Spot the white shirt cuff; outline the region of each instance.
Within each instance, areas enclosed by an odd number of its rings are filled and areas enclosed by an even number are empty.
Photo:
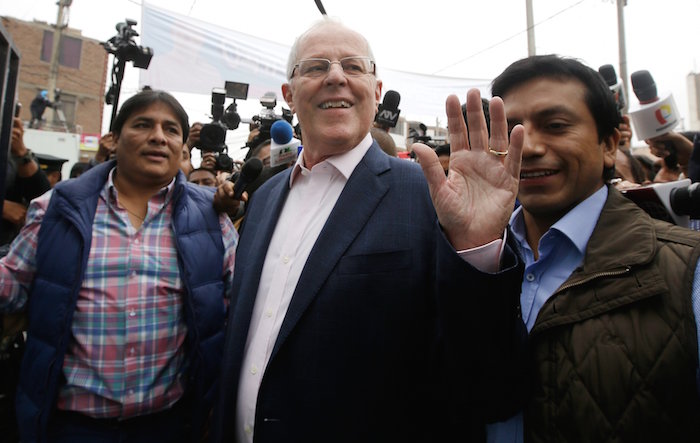
[[[458,255],[464,260],[482,272],[491,273],[499,272],[501,260],[506,242],[507,234],[507,229],[502,239],[496,239],[491,242],[481,246],[465,250],[457,251]]]

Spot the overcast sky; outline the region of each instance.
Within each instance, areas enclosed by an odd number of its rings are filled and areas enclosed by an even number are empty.
[[[525,0],[432,0],[428,2],[414,2],[382,0],[322,0],[327,12],[365,35],[372,45],[379,66],[422,73],[471,78],[493,78],[512,62],[527,55]],[[648,69],[656,81],[659,91],[673,93],[682,116],[688,116],[686,75],[700,70],[700,26],[696,23],[700,13],[700,0],[629,0],[625,10],[628,74],[641,69]],[[602,64],[613,64],[619,74],[617,11],[615,0],[533,0],[537,54],[555,53],[578,58],[596,70]],[[154,5],[218,25],[288,45],[320,15],[313,0],[224,1],[220,0],[151,0]],[[126,18],[141,20],[141,0],[74,0],[70,10],[70,27],[82,30],[84,36],[104,41],[116,33],[114,25]],[[27,20],[36,19],[54,23],[57,15],[56,0],[0,0],[0,14]],[[138,70],[128,65],[123,92],[127,94],[136,91]],[[192,120],[202,120],[210,105],[206,96],[201,105],[186,106]],[[454,91],[463,99],[467,91]]]

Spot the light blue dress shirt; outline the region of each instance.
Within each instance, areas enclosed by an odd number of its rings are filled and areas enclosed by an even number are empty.
[[[589,239],[592,234],[608,195],[608,186],[604,186],[578,205],[553,225],[541,238],[539,244],[539,259],[535,261],[533,252],[527,242],[522,207],[518,208],[511,217],[510,224],[525,264],[525,270],[520,297],[522,316],[529,332],[534,325],[540,309],[549,298],[564,282],[582,262]],[[522,443],[524,439],[523,416],[521,412],[507,420],[487,426],[487,439],[489,443]],[[698,332],[699,353],[700,352],[700,262],[696,267],[692,293],[692,305]]]

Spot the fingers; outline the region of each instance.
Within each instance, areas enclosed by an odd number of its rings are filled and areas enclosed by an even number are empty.
[[[499,97],[494,97],[489,104],[489,110],[491,122],[490,125],[491,132],[489,146],[492,149],[496,151],[505,151],[509,148],[508,133],[508,126],[505,113],[505,108],[502,99]]]
[[[418,143],[412,145],[413,152],[417,155],[419,162],[431,190],[436,189],[446,180],[445,174],[443,169],[434,150],[426,145]]]
[[[459,100],[456,95],[450,95],[446,100],[446,108],[447,120],[451,152],[455,152],[464,149],[469,149],[469,143],[466,124],[463,117]]]
[[[505,159],[504,166],[510,175],[519,180],[523,145],[524,147],[524,127],[521,125],[516,125],[512,130],[510,134],[510,143],[508,147],[508,154]]]
[[[488,130],[485,119],[482,105],[480,93],[478,89],[470,89],[467,94],[467,101],[466,105],[467,113],[467,120],[469,131],[469,142],[471,150],[480,150],[487,151],[489,148],[489,139]]]
[[[233,182],[227,180],[224,183],[219,186],[217,191],[220,191],[225,195],[229,197],[233,197],[234,193],[234,186]]]

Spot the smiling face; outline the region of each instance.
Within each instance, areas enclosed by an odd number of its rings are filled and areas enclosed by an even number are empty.
[[[510,128],[519,123],[523,124],[525,131],[519,192],[518,197],[524,209],[526,217],[531,217],[550,226],[570,210],[604,185],[603,172],[604,167],[612,167],[615,160],[615,152],[619,138],[619,132],[599,140],[596,124],[585,100],[585,85],[574,78],[563,79],[539,77],[526,82],[509,90],[503,97]]]
[[[174,111],[163,102],[156,102],[148,106],[134,111],[125,121],[119,133],[115,136],[117,165],[117,180],[127,182],[133,186],[141,186],[147,189],[158,189],[168,184],[176,175],[181,164],[183,144],[183,131]]]
[[[339,63],[333,63],[328,73],[319,77],[307,77],[295,72],[290,82],[282,86],[283,94],[292,111],[296,113],[301,124],[304,143],[304,159],[308,168],[330,156],[348,151],[356,146],[368,133],[373,122],[381,94],[381,82],[371,73],[358,76],[346,76]],[[324,58],[334,62],[346,57],[370,55],[366,41],[357,33],[339,25],[327,24],[314,29],[304,35],[298,43],[295,62],[310,58]]]

